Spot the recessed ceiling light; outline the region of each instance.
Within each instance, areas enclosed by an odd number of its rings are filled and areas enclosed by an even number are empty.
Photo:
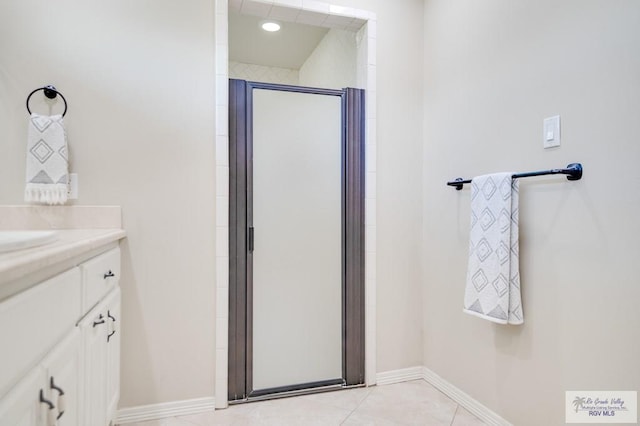
[[[280,24],[277,23],[272,21],[268,21],[261,24],[263,30],[270,32],[275,32],[280,30],[281,28]]]

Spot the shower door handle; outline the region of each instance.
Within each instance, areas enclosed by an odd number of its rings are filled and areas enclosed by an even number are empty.
[[[248,230],[248,238],[247,236],[248,244],[248,250],[251,254],[254,250],[254,229],[253,227],[249,227]]]

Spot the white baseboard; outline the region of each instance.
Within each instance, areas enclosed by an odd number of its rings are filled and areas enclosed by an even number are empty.
[[[423,379],[438,389],[461,406],[487,424],[494,426],[513,426],[512,424],[467,394],[426,367],[423,367]]]
[[[155,404],[126,408],[118,410],[117,416],[115,422],[117,425],[129,423],[153,420],[176,416],[196,414],[215,410],[215,398],[211,397],[201,398]]]
[[[376,375],[376,385],[383,385],[403,382],[412,380],[423,379],[423,367],[411,367],[409,368],[401,369],[378,373]]]
[[[377,373],[376,378],[377,385],[384,385],[420,379],[425,380],[475,416],[489,425],[496,426],[513,426],[513,425],[493,411],[426,367],[419,366]],[[116,425],[159,419],[176,416],[195,414],[215,410],[215,398],[208,397],[195,399],[163,403],[120,409],[117,414]]]

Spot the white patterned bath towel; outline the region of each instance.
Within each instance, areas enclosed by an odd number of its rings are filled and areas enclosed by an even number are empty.
[[[519,275],[518,204],[518,180],[512,178],[512,173],[496,173],[472,178],[471,189],[471,215],[469,259],[464,302],[464,312],[501,324],[523,324],[523,318]]]
[[[32,113],[29,120],[27,150],[25,201],[46,204],[63,204],[67,201],[68,181],[68,152],[66,134],[61,115],[46,116]]]

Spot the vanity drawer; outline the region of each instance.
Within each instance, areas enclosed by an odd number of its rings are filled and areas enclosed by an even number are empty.
[[[29,372],[32,367],[74,326],[82,314],[80,293],[81,283],[79,268],[74,268],[47,280],[38,285],[0,302],[0,335],[2,339],[0,353],[1,366],[0,371],[0,397],[20,378]]]
[[[114,288],[118,281],[120,276],[120,248],[115,248],[107,252],[93,258],[80,265],[82,276],[82,306],[83,312],[87,312],[101,300],[110,290]]]

